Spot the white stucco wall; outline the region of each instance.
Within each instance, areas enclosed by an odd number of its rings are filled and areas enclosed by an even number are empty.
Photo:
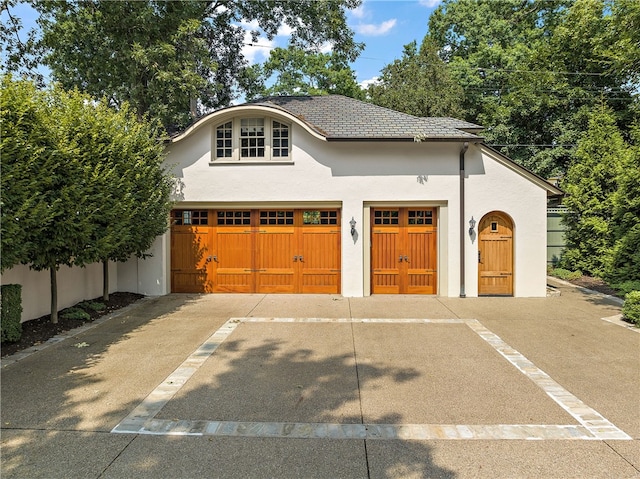
[[[23,310],[21,319],[23,322],[31,319],[35,319],[50,313],[51,309],[50,276],[50,271],[34,271],[23,265],[19,265],[2,273],[1,278],[1,284],[22,284],[22,304]],[[61,266],[57,273],[58,299],[58,309],[60,310],[74,305],[81,301],[98,297],[102,295],[102,288],[103,274],[102,263],[95,263],[83,268]],[[118,291],[117,274],[117,264],[109,263],[109,292]]]
[[[458,142],[328,142],[316,137],[294,122],[292,129],[292,162],[284,164],[211,163],[212,134],[215,120],[169,146],[167,161],[179,181],[176,207],[195,208],[236,207],[256,207],[328,205],[342,207],[342,295],[360,297],[369,291],[369,265],[370,231],[368,217],[369,208],[377,206],[435,206],[439,208],[438,232],[439,236],[438,295],[458,296],[460,292],[459,173],[459,153],[462,145]],[[504,211],[513,218],[515,243],[514,290],[516,296],[544,296],[546,280],[545,224],[546,190],[482,152],[479,145],[471,144],[467,152],[466,203],[466,222],[473,215],[477,222],[485,214],[494,210]],[[146,294],[165,294],[170,290],[170,239],[168,234],[155,244],[153,258],[122,266],[119,284],[131,285],[130,273],[136,268],[136,288]],[[477,241],[472,241],[465,231],[466,272],[466,296],[477,296]],[[353,218],[357,223],[358,238],[355,244],[350,234],[349,221]]]
[[[132,257],[129,261],[118,264],[118,269],[117,273],[119,291],[133,292],[150,296],[156,296],[170,293],[170,264],[167,260],[169,257],[169,235],[165,234],[157,238],[150,249],[147,253],[148,257],[143,259]]]
[[[479,223],[483,216],[492,211],[503,211],[510,216],[514,224],[513,234],[514,242],[514,297],[537,297],[546,295],[546,263],[540,260],[546,253],[546,191],[522,176],[498,163],[488,154],[481,154],[478,149],[473,149],[466,155],[468,176],[466,182],[466,221],[473,217]],[[468,296],[477,296],[478,271],[477,254],[477,238],[473,241],[467,236],[465,252],[468,258],[466,276]]]

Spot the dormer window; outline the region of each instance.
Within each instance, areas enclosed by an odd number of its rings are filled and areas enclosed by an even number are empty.
[[[232,119],[215,127],[214,151],[215,157],[213,161],[222,163],[271,161],[275,162],[290,161],[291,148],[290,139],[290,125],[270,118],[258,117]]]

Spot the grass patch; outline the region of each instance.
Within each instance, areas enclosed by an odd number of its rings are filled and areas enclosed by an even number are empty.
[[[556,277],[560,279],[568,281],[580,279],[583,275],[581,271],[571,271],[566,269],[560,268],[551,268],[548,273],[552,276]]]

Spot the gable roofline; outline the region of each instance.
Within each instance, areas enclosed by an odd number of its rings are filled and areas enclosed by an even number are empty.
[[[561,197],[565,195],[565,192],[542,177],[515,162],[505,155],[495,149],[484,143],[479,145],[481,151],[485,153],[499,163],[517,173],[543,189],[547,191],[547,198]]]
[[[202,118],[182,132],[172,137],[170,142],[177,142],[189,136],[204,125],[214,120],[221,121],[243,112],[258,111],[268,114],[276,114],[298,124],[315,137],[324,141],[418,141],[452,141],[481,142],[483,138],[475,134],[481,130],[482,126],[451,118],[417,117],[340,95],[323,95],[319,96],[276,96],[257,99],[244,104],[226,107],[216,111]]]
[[[479,132],[483,127],[452,118],[418,117],[341,95],[302,96],[272,96],[254,100],[249,103],[281,107],[326,136],[327,141],[413,141],[418,137],[423,141],[464,141],[477,142],[483,139],[470,131]]]

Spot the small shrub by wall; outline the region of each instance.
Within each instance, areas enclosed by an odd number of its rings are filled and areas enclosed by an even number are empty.
[[[571,271],[566,269],[560,268],[553,268],[549,270],[549,274],[558,278],[565,280],[574,280],[579,279],[583,276],[581,271]]]
[[[640,291],[633,291],[625,295],[625,301],[622,312],[624,319],[640,327]]]
[[[22,310],[21,295],[22,286],[19,284],[7,284],[0,286],[0,331],[1,341],[15,342],[20,340],[22,332],[21,319]]]

